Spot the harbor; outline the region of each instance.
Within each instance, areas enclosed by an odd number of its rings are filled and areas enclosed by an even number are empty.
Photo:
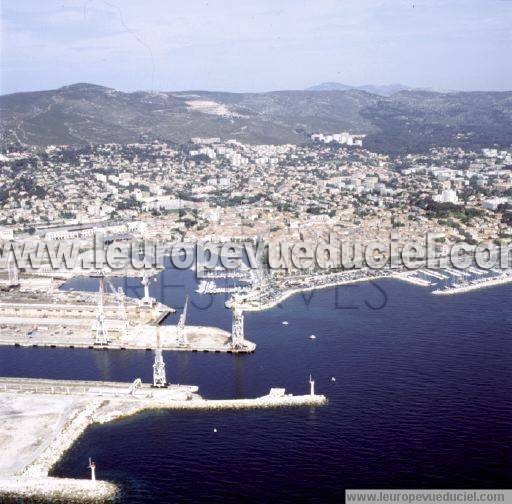
[[[340,272],[304,275],[292,275],[276,280],[267,280],[263,282],[254,284],[252,290],[234,293],[225,303],[228,308],[236,307],[246,312],[267,310],[275,307],[290,297],[299,293],[385,279],[392,279],[431,289],[432,295],[447,295],[460,294],[484,288],[506,284],[512,281],[512,274],[509,269],[501,270],[487,270],[471,267],[466,270],[458,270],[454,268],[439,268],[435,269],[419,268],[408,270],[403,268],[399,269],[386,269],[372,270],[365,268]]]
[[[0,0],[1,47],[0,119],[0,504],[302,504],[435,501],[441,504],[508,501],[512,470],[512,79],[507,48],[511,45],[512,0],[474,1],[221,2]]]
[[[176,323],[170,325],[162,322],[171,314],[175,312],[174,308],[154,299],[149,293],[149,274],[142,275],[143,296],[139,299],[127,296],[120,288],[116,289],[107,275],[99,274],[99,292],[67,291],[23,291],[19,289],[20,277],[16,272],[8,277],[9,286],[0,293],[0,344],[27,347],[69,348],[104,350],[153,350],[159,337],[161,349],[184,352],[250,353],[255,351],[256,345],[244,337],[244,313],[272,309],[296,293],[384,279],[394,279],[430,289],[433,295],[461,294],[483,288],[505,284],[512,281],[510,272],[488,270],[472,267],[466,270],[421,268],[410,270],[383,269],[379,270],[362,269],[323,274],[289,275],[282,278],[273,278],[256,271],[248,275],[246,269],[238,273],[215,270],[205,273],[210,280],[199,281],[199,294],[225,293],[228,297],[225,304],[231,311],[232,317],[231,331],[208,325],[194,325],[187,322],[188,298]],[[235,282],[243,278],[248,285],[217,286],[214,280],[228,280]]]
[[[210,326],[198,326],[187,324],[187,301],[176,325],[161,325],[164,319],[176,310],[152,298],[149,293],[149,275],[143,275],[142,280],[144,295],[139,299],[129,297],[120,289],[116,289],[104,273],[97,275],[99,282],[98,292],[68,291],[40,292],[36,291],[26,292],[19,289],[20,278],[17,273],[9,278],[10,283],[0,294],[0,345],[7,345],[55,348],[59,347],[110,350],[131,350],[155,348],[158,333],[164,350],[204,352],[252,353],[256,347],[254,343],[245,340],[243,326],[243,312],[233,310],[233,332]]]
[[[0,496],[19,498],[61,498],[67,501],[110,500],[115,498],[120,490],[114,484],[96,479],[96,473],[91,473],[92,481],[54,478],[47,476],[53,466],[90,424],[108,422],[150,409],[171,410],[214,410],[321,406],[327,402],[326,396],[315,394],[314,383],[310,376],[308,395],[289,395],[283,388],[273,388],[267,395],[255,398],[216,400],[205,399],[198,394],[198,387],[158,383],[162,370],[158,368],[158,353],[155,359],[154,384],[145,384],[138,378],[131,383],[15,378],[0,378],[0,416],[3,422],[2,446],[3,456],[0,462]]]
[[[114,480],[105,470],[104,466],[109,460],[109,455],[101,452],[93,446],[77,460],[68,463],[68,473],[57,473],[60,477],[56,477],[52,469],[71,450],[81,451],[76,442],[81,436],[88,436],[88,426],[111,426],[114,430],[118,424],[114,421],[129,418],[142,418],[141,422],[152,422],[159,417],[164,431],[172,428],[173,423],[180,425],[174,428],[186,431],[194,429],[187,417],[181,416],[188,413],[206,419],[198,420],[204,427],[194,435],[201,439],[201,451],[212,437],[224,433],[227,438],[235,437],[237,444],[243,445],[247,433],[244,429],[239,433],[232,427],[224,426],[226,411],[243,411],[244,423],[251,422],[251,413],[246,417],[246,410],[260,410],[262,415],[266,415],[265,411],[275,409],[282,410],[274,420],[282,415],[292,427],[298,417],[297,428],[304,429],[304,433],[294,433],[293,436],[302,436],[301,443],[305,446],[312,442],[316,443],[316,437],[321,435],[318,431],[312,430],[316,418],[321,418],[332,409],[338,413],[329,423],[324,420],[323,427],[329,431],[329,441],[324,439],[322,443],[331,443],[353,427],[353,418],[366,418],[363,410],[348,419],[343,419],[343,410],[339,410],[341,403],[353,409],[357,407],[357,400],[349,395],[352,387],[361,387],[361,396],[373,393],[356,383],[357,380],[364,384],[364,374],[359,374],[359,380],[350,374],[344,374],[343,369],[350,368],[350,360],[355,355],[369,355],[382,336],[377,327],[368,334],[366,326],[369,322],[365,320],[360,332],[350,327],[344,327],[342,316],[328,321],[328,326],[324,328],[324,319],[321,311],[317,313],[308,311],[308,317],[301,318],[296,314],[304,311],[300,296],[283,303],[286,311],[271,323],[273,311],[253,315],[258,318],[258,333],[255,337],[255,341],[261,344],[261,359],[259,351],[250,360],[255,371],[243,379],[244,374],[249,370],[246,359],[231,358],[226,355],[213,356],[201,353],[193,355],[187,355],[183,352],[166,353],[169,348],[180,349],[180,342],[185,334],[185,341],[193,341],[193,327],[209,328],[196,322],[210,321],[215,324],[219,324],[219,344],[232,345],[232,334],[244,328],[245,307],[231,306],[230,311],[224,310],[221,298],[214,306],[213,311],[201,313],[202,318],[194,317],[190,301],[182,303],[177,322],[171,325],[146,325],[137,323],[133,325],[133,338],[138,338],[139,346],[133,348],[134,352],[108,351],[116,349],[117,335],[106,345],[95,345],[96,331],[93,327],[97,319],[98,292],[86,293],[75,290],[64,292],[72,298],[76,296],[90,296],[91,315],[83,318],[88,321],[84,324],[83,338],[88,338],[89,344],[96,351],[80,350],[65,350],[67,334],[63,334],[62,349],[59,345],[55,350],[42,348],[45,334],[58,330],[58,324],[48,325],[48,329],[41,328],[28,337],[29,324],[20,325],[28,331],[17,333],[20,348],[15,349],[3,347],[3,351],[13,352],[17,353],[16,362],[23,362],[23,356],[27,355],[29,360],[40,362],[44,369],[49,369],[56,360],[60,375],[64,373],[67,358],[73,363],[81,361],[83,355],[87,363],[75,372],[77,377],[87,375],[97,377],[107,363],[108,373],[107,378],[113,381],[70,380],[65,379],[40,380],[21,378],[8,378],[0,379],[0,399],[3,398],[1,415],[5,423],[5,432],[9,438],[3,438],[2,445],[5,449],[5,459],[0,480],[0,490],[3,496],[9,496],[13,501],[44,496],[66,502],[94,500],[110,500],[124,490],[126,479]],[[421,296],[422,306],[430,298],[434,303],[438,297],[430,295],[430,291],[421,285],[425,280],[434,283],[443,279],[434,277],[443,275],[444,280],[452,278],[462,278],[445,271],[419,271],[413,272],[396,272],[398,282],[390,282],[390,288],[409,295]],[[166,387],[156,387],[138,367],[133,376],[142,376],[144,381],[131,380],[124,370],[129,363],[137,362],[131,359],[132,355],[144,360],[146,368],[154,353],[154,379],[157,383],[167,383],[165,369],[162,365],[164,355],[167,365],[172,361],[173,385]],[[378,277],[355,272],[330,278],[327,274],[322,278],[323,294],[315,298],[315,302],[328,296],[329,283],[339,281],[364,283],[381,278],[395,279],[385,273]],[[332,408],[318,408],[328,401],[325,396],[320,397],[316,391],[311,395],[306,383],[307,374],[311,368],[315,375],[324,373],[321,377],[316,377],[329,398]],[[112,292],[104,294],[104,306],[110,307],[105,310],[108,334],[116,334],[108,330],[113,318],[117,315],[115,298]],[[191,358],[195,369],[205,369],[200,380],[187,380],[188,376],[179,371]],[[293,345],[287,345],[285,361],[294,362],[286,367],[291,379],[283,381],[283,349],[279,342],[284,338],[280,336],[293,337]],[[317,369],[320,365],[311,362],[310,357],[316,353],[315,348],[322,348],[322,352],[330,347],[334,349],[326,353],[331,356],[322,366],[323,370]],[[152,441],[144,431],[136,434],[132,433],[126,436],[135,436],[137,446],[147,443],[155,449],[152,443],[158,445],[160,436],[167,436],[161,432]],[[117,438],[111,441],[103,436],[101,443],[105,443],[114,451],[120,449],[125,459],[131,459],[130,451],[127,447],[117,448],[122,446]],[[90,455],[97,464],[96,471],[97,480],[85,479],[90,475],[86,461]],[[207,393],[199,393],[212,379],[216,381],[219,393],[213,392],[214,399],[209,399],[211,392],[207,387]],[[334,346],[353,339],[353,347],[349,351],[350,359],[344,359],[343,346]],[[293,390],[294,395],[290,395],[282,388],[258,390],[262,382],[267,386],[285,384],[287,389]],[[167,440],[166,453],[173,453],[173,447],[177,440],[171,436]],[[178,306],[179,300],[167,298],[160,300],[161,304]],[[244,385],[237,394],[232,389],[232,383],[239,384],[240,380]],[[311,290],[317,289],[316,281],[310,277],[311,283],[303,285]],[[183,390],[176,382],[189,383],[200,383],[200,385],[191,385]],[[368,346],[356,336],[363,332],[369,340]],[[133,470],[136,477],[146,470],[137,465]],[[258,432],[262,427],[255,423],[250,423],[251,431]],[[300,368],[304,382],[296,379],[296,368]],[[390,317],[396,321],[401,317],[400,313],[390,312]],[[21,458],[16,454],[23,454],[19,464],[12,468],[12,461]],[[283,317],[291,322],[287,328],[281,324]],[[342,422],[343,432],[327,425],[334,426]],[[286,309],[287,303],[297,307],[289,313]],[[156,462],[152,460],[151,471],[158,471]],[[187,286],[189,292],[193,292],[195,281]],[[180,416],[178,421],[172,422],[173,413]],[[337,359],[335,367],[329,364],[331,358]],[[162,412],[169,411],[170,417],[161,417]],[[123,423],[117,428],[123,431],[128,427]],[[315,468],[315,474],[320,475],[324,469]],[[388,353],[385,358],[391,359],[395,358],[393,353]],[[24,446],[11,439],[23,439]],[[30,348],[39,344],[38,338],[42,338],[41,345],[37,348]],[[307,336],[316,333],[317,338],[313,340]],[[67,374],[69,378],[75,377],[74,371]],[[19,373],[27,372],[27,367],[22,367]],[[300,410],[287,412],[287,408],[296,408]],[[34,434],[27,436],[20,434],[26,431]],[[313,425],[306,423],[309,414]],[[331,381],[332,375],[336,374],[337,381]],[[156,412],[146,417],[143,412]],[[387,316],[387,309],[378,316]],[[135,304],[141,304],[141,300],[134,299]],[[146,453],[146,460],[151,460],[150,455]],[[412,354],[411,359],[417,358],[417,354]],[[9,292],[13,295],[17,292],[13,289]],[[147,308],[139,306],[143,313]],[[389,417],[393,412],[389,411],[385,414]],[[223,421],[215,420],[222,415]],[[207,450],[216,450],[208,445]],[[69,474],[76,470],[78,475]],[[221,312],[228,312],[221,318]],[[225,315],[231,315],[231,322]],[[175,486],[175,480],[168,485]],[[148,349],[152,352],[139,352]],[[397,366],[405,365],[400,361]],[[269,430],[266,436],[272,436]],[[180,374],[180,379],[173,378]],[[487,277],[481,273],[480,278]],[[314,318],[310,321],[311,312]],[[227,366],[221,365],[224,360]],[[176,470],[181,474],[179,466]],[[238,478],[244,477],[236,473]],[[338,338],[335,334],[343,336]],[[450,312],[445,316],[450,317]]]
[[[417,269],[412,271],[370,270],[347,271],[326,275],[301,275],[273,280],[256,275],[251,279],[250,288],[239,291],[218,287],[219,292],[231,295],[227,302],[231,317],[231,330],[207,325],[190,324],[187,320],[190,302],[187,296],[176,323],[167,326],[163,321],[176,310],[167,302],[158,301],[149,294],[149,281],[143,278],[142,284],[144,292],[140,299],[129,297],[114,287],[104,275],[99,276],[98,292],[79,291],[26,292],[13,285],[0,294],[0,345],[27,348],[81,349],[98,351],[143,350],[154,352],[153,381],[144,383],[139,377],[131,381],[108,381],[8,378],[0,378],[0,413],[5,425],[2,441],[6,456],[0,468],[0,494],[11,499],[29,499],[42,497],[67,501],[113,500],[123,491],[119,484],[101,479],[101,465],[98,470],[98,480],[51,477],[52,469],[90,425],[105,424],[146,411],[154,410],[183,412],[286,408],[299,407],[313,408],[327,404],[327,396],[316,394],[314,381],[310,376],[309,387],[305,394],[288,394],[286,389],[273,387],[266,395],[221,399],[208,399],[199,394],[199,386],[168,384],[163,351],[214,353],[252,353],[257,345],[245,339],[244,312],[267,310],[281,303],[296,293],[384,279],[392,279],[419,287],[451,289],[474,277],[479,287],[503,280],[494,274],[475,269],[465,274],[456,270]],[[223,279],[217,272],[209,281]]]
[[[510,272],[503,273],[490,276],[471,278],[473,279],[464,279],[449,286],[445,286],[432,291],[432,294],[441,296],[461,294],[487,288],[489,288],[507,284],[512,282],[512,275]]]

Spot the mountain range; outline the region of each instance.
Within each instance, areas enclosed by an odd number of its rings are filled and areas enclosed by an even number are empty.
[[[53,90],[18,93],[0,96],[0,146],[20,145],[41,146],[56,144],[130,143],[157,140],[180,143],[187,142],[192,137],[217,137],[251,143],[301,143],[309,141],[310,134],[317,132],[331,133],[345,131],[367,135],[364,146],[381,153],[420,152],[435,146],[459,146],[465,148],[477,148],[485,146],[509,146],[512,142],[512,92],[460,92],[444,93],[416,90],[402,90],[386,96],[357,89],[331,90],[278,91],[261,93],[239,93],[196,91],[164,92],[124,92],[94,84],[80,83]]]
[[[366,92],[383,96],[390,96],[401,91],[410,91],[415,89],[415,88],[401,84],[379,85],[370,85],[352,86],[336,82],[324,82],[305,89],[311,91],[338,91],[355,90],[366,91]],[[416,88],[416,90],[423,90],[423,88]]]

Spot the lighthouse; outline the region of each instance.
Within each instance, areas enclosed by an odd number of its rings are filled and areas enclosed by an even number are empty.
[[[310,391],[310,395],[313,396],[315,395],[315,382],[312,378],[311,373],[309,377]]]
[[[94,461],[93,462],[91,458],[89,458],[89,463],[88,468],[90,469],[91,473],[91,479],[92,481],[96,481],[96,476],[95,471],[96,465]]]

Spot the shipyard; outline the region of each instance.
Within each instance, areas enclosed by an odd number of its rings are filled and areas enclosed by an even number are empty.
[[[121,288],[116,289],[104,271],[95,274],[99,284],[98,293],[75,291],[61,291],[52,288],[48,291],[20,289],[24,275],[14,267],[8,268],[8,275],[4,275],[0,301],[0,345],[64,347],[98,349],[150,349],[155,346],[158,332],[162,347],[167,350],[241,353],[254,351],[255,344],[244,339],[243,312],[233,308],[233,329],[231,333],[216,327],[196,326],[186,324],[188,297],[176,326],[161,326],[162,321],[175,309],[159,302],[149,294],[150,276],[145,271],[140,280],[145,293],[140,300],[126,296]]]
[[[5,276],[0,294],[0,345],[97,350],[144,350],[153,352],[152,382],[146,383],[136,377],[130,382],[0,377],[0,416],[5,420],[1,441],[5,456],[0,464],[0,495],[13,500],[42,498],[69,501],[111,501],[118,498],[123,489],[116,484],[103,479],[94,459],[89,460],[90,479],[58,478],[51,476],[52,468],[90,425],[103,424],[145,411],[211,411],[280,408],[320,407],[328,403],[327,396],[316,392],[314,379],[310,374],[304,394],[294,395],[279,387],[272,387],[265,396],[231,399],[208,399],[199,394],[199,386],[175,383],[169,378],[163,351],[247,353],[255,351],[256,345],[244,338],[244,312],[268,310],[298,292],[385,279],[398,280],[431,290],[432,294],[459,292],[512,281],[509,271],[485,271],[473,266],[464,272],[454,269],[374,270],[366,268],[329,274],[295,274],[284,277],[257,270],[250,273],[244,268],[239,272],[222,271],[218,268],[206,273],[206,277],[197,289],[199,295],[226,293],[226,308],[231,311],[231,332],[219,328],[186,324],[190,300],[187,295],[176,323],[168,326],[162,322],[177,311],[150,296],[150,275],[144,274],[140,277],[141,298],[128,297],[122,289],[116,289],[105,271],[92,275],[98,285],[97,291],[60,290],[61,283],[49,291],[20,289],[25,273],[13,270]],[[244,289],[236,288],[243,283]]]
[[[427,500],[509,502],[512,452],[512,74],[510,63],[512,0],[364,1],[275,2],[259,1],[0,0],[0,504],[91,504],[250,503],[309,504]]]

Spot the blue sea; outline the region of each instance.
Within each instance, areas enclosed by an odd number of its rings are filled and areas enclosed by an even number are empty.
[[[120,483],[125,503],[223,502],[343,502],[345,488],[512,488],[512,284],[455,296],[432,296],[428,290],[391,279],[295,295],[270,311],[245,314],[246,337],[259,345],[252,355],[164,352],[169,380],[173,382],[199,385],[201,394],[207,398],[256,397],[267,393],[271,387],[283,387],[295,394],[307,393],[309,373],[316,381],[316,390],[329,398],[327,407],[239,411],[186,412],[156,411],[89,428],[54,469],[54,476],[88,478],[87,457],[96,460],[98,477]],[[137,377],[151,381],[153,354],[145,351],[100,351],[1,347],[0,356],[1,375],[12,376],[133,381]],[[224,306],[225,296],[196,295],[193,272],[168,269],[151,284],[151,294],[179,311],[164,322],[175,325],[187,292],[192,295],[187,322],[230,328],[231,314]],[[119,280],[115,284],[122,285],[130,296],[142,296],[139,280]],[[97,289],[96,279],[76,279],[64,288]]]

